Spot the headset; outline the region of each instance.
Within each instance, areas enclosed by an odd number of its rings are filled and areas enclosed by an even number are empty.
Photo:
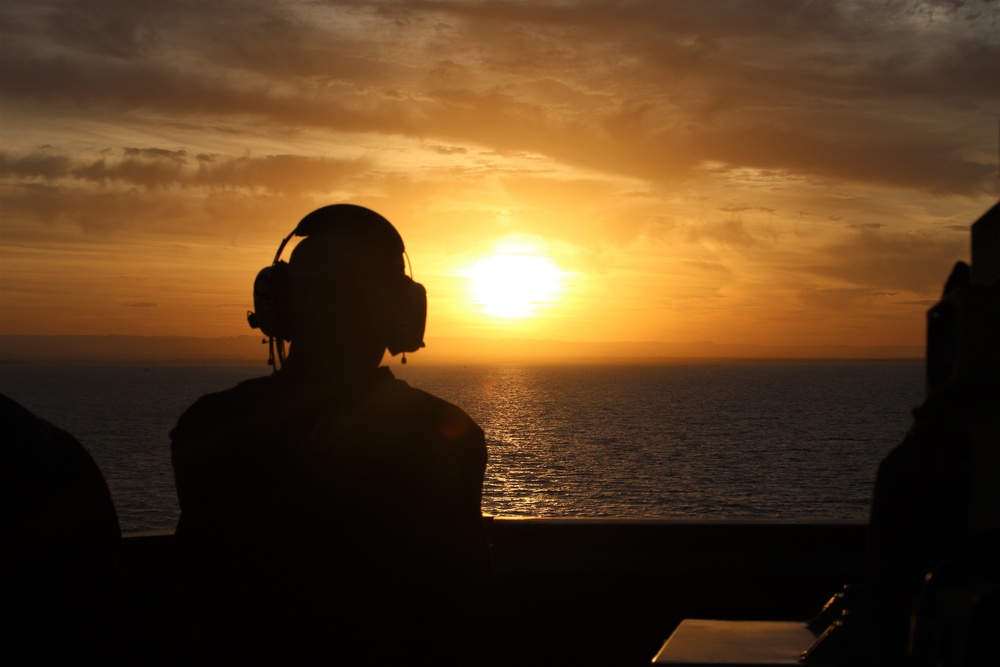
[[[426,322],[427,300],[425,286],[412,280],[412,269],[401,238],[389,221],[367,208],[349,204],[335,204],[318,209],[303,218],[293,231],[281,241],[272,263],[258,272],[253,286],[254,310],[246,312],[250,328],[259,329],[268,338],[264,341],[270,346],[268,364],[278,370],[285,361],[286,343],[293,340],[292,321],[292,292],[289,263],[281,259],[282,252],[293,237],[319,235],[352,225],[378,225],[387,242],[398,245],[411,275],[401,274],[401,298],[392,311],[386,346],[392,356],[402,353],[402,364],[406,363],[406,353],[416,351],[425,346],[423,339]]]

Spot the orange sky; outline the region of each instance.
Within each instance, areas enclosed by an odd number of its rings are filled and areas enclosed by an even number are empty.
[[[114,334],[220,336],[244,335],[253,279],[300,217],[322,204],[347,201],[370,206],[392,220],[404,236],[415,276],[429,291],[428,338],[478,336],[575,341],[711,341],[718,344],[923,345],[925,311],[936,299],[954,261],[968,259],[968,226],[999,198],[1000,12],[997,2],[811,2],[773,0],[716,2],[425,1],[403,2],[221,0],[214,2],[5,0],[0,9],[0,334]],[[482,313],[470,294],[470,267],[511,243],[561,270],[560,290],[527,317],[506,319]]]

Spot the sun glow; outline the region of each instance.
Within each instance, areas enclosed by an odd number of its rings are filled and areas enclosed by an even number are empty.
[[[507,247],[497,249],[494,254],[480,260],[463,272],[468,281],[468,287],[471,300],[482,312],[501,319],[519,319],[536,315],[541,308],[554,304],[560,295],[564,273],[555,263],[537,249],[527,246]]]

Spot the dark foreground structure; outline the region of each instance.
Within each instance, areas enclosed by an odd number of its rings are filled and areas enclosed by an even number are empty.
[[[601,519],[483,519],[492,544],[497,596],[483,654],[468,656],[468,665],[697,665],[784,664],[906,667],[996,665],[990,640],[1000,621],[1000,426],[1000,208],[997,204],[973,225],[972,264],[956,264],[939,303],[928,312],[926,401],[915,410],[912,430],[880,466],[869,523],[762,522]],[[202,665],[188,640],[185,620],[190,612],[179,597],[177,543],[173,533],[113,535],[111,596],[101,595],[92,614],[81,600],[61,599],[59,592],[21,579],[17,590],[30,597],[33,589],[49,599],[13,602],[32,617],[3,625],[3,659],[29,652],[42,664],[57,656],[82,663],[95,656],[107,664]],[[771,645],[786,661],[755,662],[738,648],[723,658],[698,648],[699,619],[730,630],[734,639],[751,627],[755,642],[767,641],[771,629],[790,626],[801,631],[801,645]],[[351,612],[331,600],[326,653],[315,657],[319,664],[421,664],[421,655],[387,655],[380,645],[371,645],[364,655],[343,655],[338,649],[339,615]],[[44,562],[53,573],[85,577],[71,550]],[[5,547],[4,577],[40,575]],[[73,623],[99,628],[98,641],[82,643]]]

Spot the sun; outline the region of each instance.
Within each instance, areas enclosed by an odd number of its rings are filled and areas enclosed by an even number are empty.
[[[485,313],[501,319],[520,319],[536,315],[541,308],[556,303],[561,290],[564,273],[552,260],[536,249],[522,246],[497,249],[495,253],[480,260],[463,272],[468,281],[468,289],[473,303]]]

